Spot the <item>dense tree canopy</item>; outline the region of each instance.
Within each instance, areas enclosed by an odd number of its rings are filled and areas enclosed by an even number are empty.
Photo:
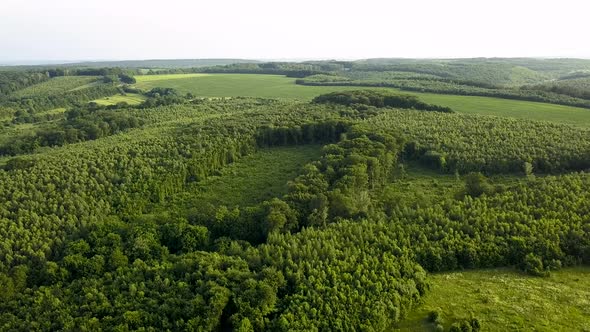
[[[559,267],[590,263],[590,176],[584,171],[590,168],[589,131],[563,125],[449,113],[446,109],[403,95],[356,91],[320,96],[312,103],[244,98],[200,100],[160,87],[144,93],[149,100],[138,107],[69,106],[59,119],[1,147],[7,150],[27,141],[34,148],[0,160],[0,330],[154,331],[159,330],[215,331],[224,330],[254,331],[391,330],[430,291],[427,273],[471,268],[515,266],[528,273],[542,276]],[[252,204],[227,207],[204,202],[186,208],[178,197],[195,195],[195,185],[219,173],[222,168],[264,148],[322,144],[321,156],[308,164],[289,182],[285,194]],[[397,195],[411,189],[393,187],[403,165],[421,164],[440,173],[454,173],[464,188],[459,194],[420,203],[419,208]],[[519,174],[517,181],[497,186],[485,176],[492,174]],[[480,322],[475,318],[456,323],[457,328],[480,328]],[[257,68],[277,69],[257,64]]]

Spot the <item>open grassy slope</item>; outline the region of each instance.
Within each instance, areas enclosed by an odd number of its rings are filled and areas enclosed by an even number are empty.
[[[315,87],[296,85],[294,79],[278,75],[234,74],[174,74],[172,75],[156,75],[136,76],[137,83],[136,87],[147,90],[156,87],[170,87],[176,89],[182,93],[190,92],[198,96],[209,97],[229,97],[240,96],[274,98],[289,98],[294,99],[309,100],[320,94],[337,90],[343,90],[343,88],[327,87]],[[345,89],[354,90],[359,89],[354,87],[344,88]]]
[[[434,326],[427,322],[428,313],[438,308],[442,309],[446,329],[457,319],[468,318],[472,314],[479,319],[482,325],[482,331],[590,331],[590,267],[580,267],[578,268],[569,268],[554,272],[547,278],[532,277],[509,269],[495,269],[435,274],[431,276],[432,284],[431,292],[425,297],[425,303],[400,324],[399,331],[434,331]]]
[[[209,97],[221,97],[244,96],[309,100],[316,96],[327,92],[360,89],[356,87],[304,86],[295,84],[295,79],[276,75],[232,74],[182,74],[180,75],[161,75],[137,76],[137,87],[144,89],[150,89],[154,87],[169,87],[177,89],[182,93],[190,92],[198,96]],[[451,107],[456,111],[464,113],[472,113],[547,121],[590,127],[590,110],[567,106],[543,103],[484,97],[447,95],[411,92],[427,102]]]
[[[95,100],[93,101],[100,105],[114,105],[121,102],[125,102],[130,105],[135,105],[139,104],[147,98],[139,94],[132,94],[131,93],[124,95],[116,95]]]

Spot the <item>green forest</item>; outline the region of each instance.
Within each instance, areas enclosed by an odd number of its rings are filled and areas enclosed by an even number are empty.
[[[273,62],[234,60],[160,60],[83,63],[53,66],[0,67],[0,331],[499,331],[590,331],[590,121],[590,61],[570,59],[477,59],[451,60],[375,59],[352,61]],[[498,112],[491,115],[476,105],[484,96]],[[456,103],[436,103],[438,95],[467,97]],[[553,112],[528,117],[539,105],[553,108]],[[278,75],[290,77],[293,83],[277,87]],[[207,92],[200,81],[209,79],[219,82]],[[527,109],[503,109],[507,99]],[[456,106],[473,97],[470,112]],[[569,113],[580,117],[568,122]]]

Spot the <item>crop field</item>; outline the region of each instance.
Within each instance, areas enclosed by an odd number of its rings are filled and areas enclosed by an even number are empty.
[[[309,100],[321,94],[335,91],[354,90],[361,89],[357,87],[311,86],[295,85],[295,79],[277,75],[239,74],[174,74],[172,75],[153,75],[137,76],[137,87],[143,89],[150,89],[156,87],[167,87],[176,89],[182,93],[190,92],[198,96],[207,97],[223,97],[244,96],[270,98],[283,98]],[[581,108],[553,104],[487,97],[448,95],[441,94],[406,92],[405,93],[417,95],[426,102],[450,107],[457,112],[519,118],[554,122],[586,127],[590,127],[590,110]]]
[[[139,94],[132,94],[131,93],[124,95],[116,95],[95,100],[93,101],[100,105],[115,105],[118,103],[124,102],[130,105],[137,105],[144,101],[146,98]]]
[[[432,285],[430,294],[425,297],[423,305],[413,312],[398,327],[401,332],[418,331],[434,331],[434,325],[427,320],[429,312],[440,308],[445,327],[450,326],[456,319],[469,318],[472,314],[482,322],[482,331],[590,331],[590,271],[589,267],[578,267],[552,272],[550,277],[542,278],[524,275],[511,269],[493,269],[435,274],[431,276]]]

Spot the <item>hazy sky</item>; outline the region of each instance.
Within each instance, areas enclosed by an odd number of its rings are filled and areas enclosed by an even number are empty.
[[[590,0],[403,0],[328,1],[324,0],[214,0],[143,0],[0,0],[0,61],[183,58],[259,58],[268,59],[319,58],[424,57],[529,56],[590,57]]]

